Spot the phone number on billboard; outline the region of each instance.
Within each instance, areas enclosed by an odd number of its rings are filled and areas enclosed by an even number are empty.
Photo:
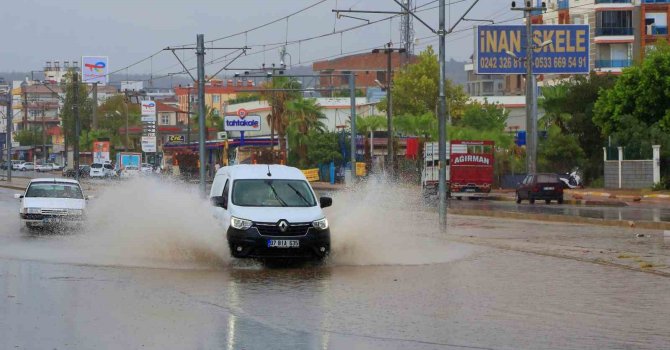
[[[547,69],[554,68],[563,68],[567,69],[576,68],[584,68],[587,66],[588,62],[587,58],[583,57],[535,57],[533,60],[533,66],[536,68],[543,68]],[[480,57],[480,67],[484,69],[510,69],[522,67],[525,67],[525,61],[521,62],[520,60],[509,57]]]

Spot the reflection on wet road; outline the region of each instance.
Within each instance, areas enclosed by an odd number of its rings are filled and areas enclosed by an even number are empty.
[[[178,202],[170,199],[179,190],[162,184],[165,194],[155,193],[155,204],[133,217],[136,208],[149,205],[140,195],[115,212],[128,221],[114,227],[95,211],[104,209],[105,198],[93,212],[94,230],[65,235],[20,230],[12,191],[0,190],[0,318],[0,348],[15,349],[497,349],[670,349],[670,278],[579,261],[448,242],[437,233],[421,228],[437,218],[431,211],[412,211],[407,202],[374,199],[386,214],[383,221],[370,220],[381,216],[377,209],[349,207],[328,214],[348,242],[339,246],[347,252],[323,265],[307,264],[265,266],[255,262],[231,260],[223,250],[222,234],[196,225],[198,204],[185,194]],[[508,221],[503,228],[523,240],[526,233]],[[560,225],[545,228],[545,234],[560,240]],[[171,208],[184,214],[177,220],[159,214]],[[126,195],[123,189],[107,195],[117,203]],[[488,228],[485,233],[495,238],[496,230]],[[474,223],[467,230],[485,230]],[[365,230],[355,231],[356,223]],[[452,222],[452,231],[460,228]]]
[[[670,222],[670,208],[655,208],[638,206],[618,207],[590,207],[564,204],[560,205],[553,203],[549,205],[542,203],[536,203],[532,205],[527,203],[517,204],[513,202],[479,200],[481,201],[463,201],[451,200],[449,204],[451,208],[462,208],[486,210],[497,210],[528,213],[574,216],[603,219],[622,220],[665,222]]]

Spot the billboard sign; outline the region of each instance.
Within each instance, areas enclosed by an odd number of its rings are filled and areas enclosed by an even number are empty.
[[[532,68],[534,74],[589,74],[589,25],[567,25],[533,25],[531,30],[533,51]],[[522,25],[488,25],[476,27],[474,67],[477,74],[526,74],[526,27]]]
[[[261,115],[246,115],[246,113],[244,118],[238,115],[231,115],[225,116],[224,121],[224,131],[261,131]]]
[[[149,116],[149,115],[154,116],[156,115],[156,103],[153,101],[149,100],[147,101],[141,101],[141,115],[146,116],[144,115]]]
[[[168,135],[167,138],[167,143],[174,144],[182,144],[186,142],[185,136],[183,135]]]
[[[147,153],[152,152],[156,152],[156,137],[154,136],[142,136],[141,139],[142,151]]]
[[[104,56],[82,56],[82,65],[81,69],[82,75],[82,82],[91,84],[94,83],[107,84],[108,80],[108,57]]]
[[[97,141],[93,143],[93,159],[95,163],[103,163],[106,161],[110,161],[110,142],[106,141]]]

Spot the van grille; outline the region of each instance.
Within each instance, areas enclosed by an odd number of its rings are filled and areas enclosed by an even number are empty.
[[[270,236],[303,236],[307,234],[312,223],[296,223],[290,224],[285,232],[281,232],[280,228],[278,227],[277,223],[255,223],[254,225],[257,229],[261,235]]]
[[[41,212],[44,215],[53,215],[58,216],[67,215],[67,210],[65,209],[42,209]]]

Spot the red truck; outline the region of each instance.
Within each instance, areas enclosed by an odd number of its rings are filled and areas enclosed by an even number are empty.
[[[449,189],[450,195],[460,200],[463,197],[486,197],[490,192],[493,184],[494,176],[494,155],[495,143],[492,141],[473,141],[453,140],[450,142],[449,163]]]

